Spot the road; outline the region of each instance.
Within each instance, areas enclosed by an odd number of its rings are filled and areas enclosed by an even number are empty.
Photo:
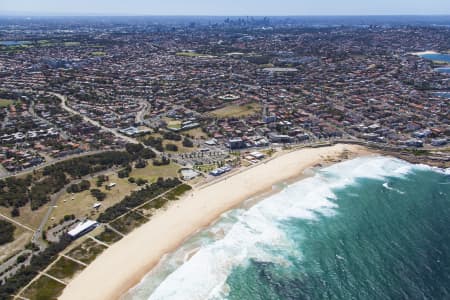
[[[61,100],[61,107],[68,112],[75,115],[79,115],[85,121],[95,126],[100,128],[105,131],[112,133],[116,137],[126,141],[127,142],[135,144],[139,143],[137,140],[131,137],[122,134],[117,131],[117,130],[109,128],[90,118],[71,108],[67,105],[67,97],[64,96],[60,94],[54,93],[49,93],[57,97]]]
[[[135,121],[138,124],[144,124],[145,119],[144,118],[149,112],[151,108],[151,105],[146,101],[141,101],[142,109],[138,112],[136,116]]]
[[[61,107],[65,110],[72,114],[78,115],[83,118],[83,120],[89,123],[102,129],[103,130],[111,133],[117,137],[129,143],[138,144],[140,142],[134,138],[122,134],[115,129],[112,129],[102,125],[98,122],[86,116],[71,108],[67,104],[67,97],[57,93],[51,93],[51,95],[58,97],[61,101]],[[150,104],[146,104],[149,106],[146,106],[140,113],[139,111],[137,115],[143,120],[143,118],[149,108]],[[161,156],[161,152],[149,146],[143,145],[147,148],[152,150],[156,154]]]
[[[11,173],[6,171],[4,172],[1,171],[1,164],[0,167],[0,179],[1,179],[12,176],[18,176],[30,173],[41,169],[53,164],[75,158],[92,155],[108,152],[113,150],[94,150],[96,151],[92,151],[84,152],[59,158],[54,159],[45,163],[38,165],[34,167],[30,168],[17,172]],[[120,149],[116,149],[115,151],[122,151],[125,149],[121,148]]]
[[[99,127],[105,131],[112,133],[115,136],[129,143],[135,144],[139,144],[140,142],[134,138],[122,134],[115,129],[109,128],[90,118],[67,106],[67,97],[57,93],[49,93],[52,95],[59,98],[61,101],[61,107],[65,110],[72,114],[77,115],[83,118],[83,120],[95,126]],[[138,112],[136,118],[140,118],[143,122],[145,115],[150,108],[150,104],[146,103],[146,105],[142,111]],[[150,146],[144,145],[144,147],[150,149],[158,155],[161,155],[161,152]]]
[[[32,251],[27,249],[21,251],[0,265],[0,276],[0,280],[4,280],[10,276],[14,275],[21,267],[29,265],[31,258]],[[22,263],[18,264],[17,262],[17,258],[22,255],[28,255],[27,259]]]
[[[30,105],[29,106],[29,111],[32,116],[40,120],[45,123],[51,127],[57,128],[57,126],[49,121],[43,118],[36,113],[34,109],[34,101],[31,101]],[[62,138],[66,140],[70,139],[69,138],[68,134],[66,132],[58,130]]]
[[[66,190],[70,185],[79,183],[83,180],[89,180],[97,176],[106,174],[116,170],[114,167],[109,169],[98,172],[93,174],[87,175],[78,180],[72,181],[67,184],[60,190],[56,193],[52,195],[51,194],[49,206],[46,213],[42,219],[40,224],[38,228],[32,237],[31,241],[36,244],[42,249],[46,246],[42,239],[42,233],[53,211],[57,207],[55,207],[60,196],[66,192]]]
[[[0,219],[2,218],[19,226],[23,228],[32,232],[36,232],[33,229],[25,225],[18,222],[12,218],[9,217],[4,215],[5,214],[0,214]]]

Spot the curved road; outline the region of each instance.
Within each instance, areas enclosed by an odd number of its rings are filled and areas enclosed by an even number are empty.
[[[51,92],[51,94],[57,97],[61,100],[61,104],[62,108],[72,114],[78,115],[83,118],[83,120],[90,123],[95,126],[99,127],[104,130],[113,134],[117,137],[122,139],[130,143],[139,144],[140,142],[134,138],[122,134],[115,129],[112,129],[102,125],[97,121],[94,120],[67,106],[67,97],[60,94]],[[149,109],[149,105],[143,109],[144,114],[141,112],[138,113],[139,118],[143,118],[145,113]],[[145,147],[152,150],[156,154],[160,156],[161,152],[150,146],[144,145]]]
[[[73,109],[68,106],[67,105],[67,97],[60,94],[54,93],[49,93],[57,97],[61,100],[61,104],[62,108],[72,114],[82,116],[83,120],[91,124],[100,128],[105,131],[109,132],[113,134],[117,137],[126,141],[130,143],[136,144],[139,143],[136,139],[129,137],[118,132],[117,130],[109,128],[90,118]]]
[[[42,169],[43,168],[50,165],[56,164],[56,163],[75,158],[92,155],[98,154],[111,151],[120,151],[125,149],[123,148],[119,148],[117,149],[101,150],[97,150],[79,153],[58,158],[52,160],[36,166],[17,172],[12,173],[5,171],[3,175],[0,171],[0,179],[6,178],[12,176],[17,176],[22,175],[33,172],[33,171]]]

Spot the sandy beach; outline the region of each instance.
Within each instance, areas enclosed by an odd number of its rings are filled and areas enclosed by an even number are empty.
[[[159,261],[163,255],[172,251],[180,245],[191,235],[215,221],[221,214],[239,205],[245,200],[271,191],[274,184],[298,178],[308,168],[319,164],[327,164],[327,161],[340,159],[344,152],[349,151],[350,157],[370,154],[365,148],[353,145],[337,145],[330,147],[304,149],[282,154],[266,162],[223,179],[217,182],[196,188],[182,199],[173,203],[165,210],[153,216],[150,221],[134,231],[109,248],[72,281],[68,285],[60,298],[64,300],[106,300],[117,299],[140,281]]]

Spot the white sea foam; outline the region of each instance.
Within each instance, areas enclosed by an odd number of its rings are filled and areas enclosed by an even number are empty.
[[[394,191],[400,194],[406,194],[403,191],[390,187],[388,182],[384,182],[382,186],[387,189],[390,190]]]
[[[227,292],[226,280],[234,267],[245,264],[251,259],[284,264],[290,263],[279,254],[302,256],[293,246],[283,230],[282,221],[292,218],[305,219],[312,221],[318,220],[319,216],[332,216],[337,214],[334,190],[356,183],[356,178],[368,178],[382,180],[389,176],[402,177],[413,170],[414,166],[397,159],[386,157],[364,157],[337,164],[320,171],[314,176],[296,183],[258,203],[246,211],[242,211],[234,224],[226,233],[223,238],[203,246],[188,260],[166,278],[149,297],[150,300],[168,300],[188,299],[192,300],[215,299],[223,298]]]

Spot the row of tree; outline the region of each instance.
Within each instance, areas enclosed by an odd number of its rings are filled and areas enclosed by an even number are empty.
[[[90,183],[88,180],[83,180],[79,183],[72,184],[67,188],[67,192],[70,193],[77,193],[90,189],[91,184]]]
[[[137,157],[143,156],[153,158],[154,154],[150,149],[144,149],[143,145],[138,145],[140,150],[136,153],[127,151],[112,151],[83,157],[75,158],[48,166],[43,169],[44,178],[36,178],[31,175],[23,178],[10,177],[0,181],[0,205],[6,207],[14,207],[13,212],[14,216],[18,215],[18,208],[22,207],[29,203],[31,204],[31,208],[35,210],[50,201],[50,196],[60,190],[72,180],[110,168],[117,165],[128,165],[137,154]],[[84,180],[81,184],[69,186],[68,192],[76,192],[89,189],[89,188]]]
[[[111,221],[125,213],[130,209],[138,206],[151,199],[180,184],[181,183],[178,178],[167,179],[159,178],[156,182],[149,185],[141,190],[132,192],[129,196],[127,196],[120,202],[112,206],[107,209],[99,216],[98,221],[102,223],[106,223]]]
[[[10,299],[12,294],[14,295],[22,288],[27,284],[36,276],[58,257],[58,253],[63,250],[71,243],[71,239],[67,236],[63,236],[58,243],[52,243],[42,252],[36,256],[32,257],[30,265],[21,268],[16,274],[9,278],[7,280],[4,284],[0,286],[0,299]]]
[[[2,220],[0,220],[0,245],[2,245],[13,241],[14,240],[14,236],[15,226],[9,222]]]

